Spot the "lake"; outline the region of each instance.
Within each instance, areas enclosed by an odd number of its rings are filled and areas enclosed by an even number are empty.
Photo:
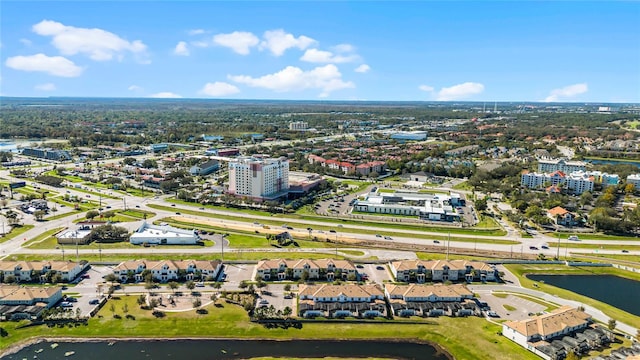
[[[584,160],[586,161],[593,164],[599,164],[612,165],[625,164],[634,165],[640,168],[640,162],[636,161],[621,161],[613,159],[601,160],[592,159],[588,159]]]
[[[640,316],[640,282],[612,275],[545,275],[531,274],[526,276],[531,280],[542,282],[586,296],[608,304],[617,308],[625,311],[634,315]]]
[[[52,350],[51,343],[45,342],[28,346],[9,356],[5,359],[33,359],[35,355],[40,359],[56,360],[83,359],[99,360],[178,359],[198,360],[229,359],[244,359],[256,357],[313,357],[317,358],[328,357],[369,357],[397,359],[447,360],[448,356],[430,345],[410,342],[370,341],[334,341],[304,340],[279,341],[259,340],[150,340],[151,341],[116,341],[111,346],[106,342],[90,342],[72,343],[58,342],[59,346]],[[74,351],[73,355],[66,357],[65,352]]]

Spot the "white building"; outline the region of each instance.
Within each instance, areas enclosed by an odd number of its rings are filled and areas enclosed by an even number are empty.
[[[640,190],[640,173],[638,174],[632,174],[627,176],[626,181],[627,184],[634,184],[636,190]]]
[[[211,261],[205,260],[162,260],[158,261],[138,260],[124,261],[114,268],[113,273],[121,282],[125,283],[131,280],[137,282],[145,281],[143,274],[147,269],[156,281],[164,282],[176,280],[179,280],[182,272],[185,280],[193,280],[197,278],[206,279],[217,279],[222,267],[222,262],[215,260]]]
[[[69,261],[0,261],[0,271],[3,279],[13,276],[17,281],[22,282],[38,281],[42,282],[46,281],[46,273],[56,274],[59,274],[61,281],[68,282],[73,280],[85,269],[87,265]]]
[[[563,306],[549,313],[520,321],[508,321],[503,324],[503,329],[502,334],[510,340],[546,359],[550,359],[550,357],[539,350],[540,345],[548,344],[552,339],[557,338],[587,327],[591,320],[591,316],[584,312],[569,306]]]
[[[419,141],[426,140],[427,136],[427,132],[425,131],[412,131],[408,132],[399,132],[395,133],[390,136],[391,139],[402,140],[406,140]]]
[[[587,191],[592,192],[594,188],[595,177],[590,174],[590,172],[579,171],[568,174],[568,175],[559,170],[555,171],[552,173],[531,173],[525,170],[521,175],[521,185],[526,187],[535,189],[550,186],[561,186],[567,192],[579,195]]]
[[[295,121],[297,122],[293,122],[289,123],[289,130],[296,131],[303,131],[307,130],[308,126],[308,123],[303,121]]]
[[[548,172],[561,171],[565,173],[570,173],[578,171],[586,171],[586,163],[581,161],[570,161],[563,159],[541,159],[538,163],[538,172]]]
[[[157,226],[144,222],[140,228],[130,236],[130,243],[137,245],[147,243],[147,244],[190,245],[196,244],[201,240],[194,230],[188,230],[176,228],[166,225]]]
[[[397,193],[375,193],[367,195],[364,200],[358,200],[354,206],[354,211],[385,214],[391,214],[409,216],[418,216],[420,219],[434,221],[446,221],[451,222],[460,220],[460,214],[455,207],[462,205],[459,196],[442,194],[406,193],[395,192]]]
[[[283,157],[278,159],[272,158],[246,157],[241,157],[229,163],[229,194],[239,196],[246,196],[258,201],[268,199],[274,199],[286,195],[289,188],[289,161]]]

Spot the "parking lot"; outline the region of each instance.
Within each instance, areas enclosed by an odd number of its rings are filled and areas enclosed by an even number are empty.
[[[251,264],[235,264],[225,263],[224,268],[224,274],[227,276],[223,284],[223,288],[229,290],[238,290],[238,287],[241,281],[245,280],[248,281],[253,281],[252,276],[255,265]]]
[[[383,284],[385,280],[390,282],[393,278],[386,264],[362,264],[363,267],[357,269],[359,273],[367,274],[369,282],[373,282],[379,284]],[[378,267],[382,267],[382,270],[378,269]]]
[[[490,306],[491,310],[497,313],[500,318],[510,320],[523,320],[532,317],[528,314],[535,314],[543,312],[547,307],[544,306],[517,296],[508,295],[504,298],[496,296],[490,293],[481,292],[481,301],[485,302]],[[504,305],[513,307],[516,310],[507,310]]]
[[[295,312],[295,296],[289,299],[285,299],[284,296],[289,293],[284,291],[285,284],[270,284],[262,290],[262,294],[258,301],[259,305],[261,300],[265,300],[269,303],[262,305],[265,306],[269,306],[273,305],[276,310],[284,310],[284,308],[288,306]],[[297,288],[297,285],[292,285],[292,290]]]

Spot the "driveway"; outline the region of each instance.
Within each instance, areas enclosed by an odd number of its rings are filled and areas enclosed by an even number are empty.
[[[364,267],[362,269],[358,269],[358,272],[367,274],[370,282],[373,282],[382,285],[386,279],[386,281],[392,281],[392,276],[386,264],[363,264]],[[379,266],[383,268],[381,271],[376,268]]]
[[[530,318],[529,314],[532,313],[536,314],[544,311],[546,307],[537,303],[512,295],[507,295],[506,298],[498,297],[489,292],[478,292],[481,296],[480,300],[485,302],[490,306],[491,310],[496,312],[500,317],[501,319],[510,320],[522,320]],[[510,307],[510,310],[506,309],[505,306]],[[511,308],[515,308],[515,310],[511,310]]]

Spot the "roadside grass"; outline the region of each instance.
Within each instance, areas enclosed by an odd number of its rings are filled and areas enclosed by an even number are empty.
[[[2,243],[17,237],[28,231],[33,228],[34,228],[34,225],[21,225],[23,226],[16,227],[12,227],[11,231],[6,234],[2,237],[0,237],[0,243]]]
[[[597,244],[586,244],[578,242],[572,242],[569,244],[560,244],[549,242],[548,245],[551,248],[559,248],[561,250],[569,245],[571,248],[580,249],[606,250],[640,250],[640,245],[631,245]]]
[[[223,207],[204,206],[205,209],[209,208],[229,212],[237,212],[240,216],[207,213],[206,210],[202,210],[180,209],[181,212],[187,214],[212,217],[240,221],[254,221],[240,215],[252,214],[259,216],[265,216],[273,218],[272,223],[268,220],[260,220],[260,222],[270,225],[282,225],[285,220],[276,220],[285,216],[290,223],[299,223],[306,224],[305,220],[330,223],[334,224],[338,221],[345,225],[370,226],[381,226],[391,229],[400,229],[446,233],[465,235],[502,236],[506,235],[506,231],[500,227],[496,222],[495,228],[481,229],[473,227],[467,228],[413,224],[406,224],[390,222],[386,223],[382,223],[378,221],[359,219],[337,218],[328,216],[314,215],[306,215],[293,213],[283,214],[273,214],[261,211],[236,209]],[[157,209],[175,212],[177,210],[173,207],[153,204],[149,204],[146,206]],[[171,199],[167,201],[188,205],[192,207],[198,205],[197,204]],[[328,223],[328,228],[336,228]]]
[[[424,320],[424,324],[406,324],[395,322],[370,324],[364,323],[324,323],[304,322],[301,329],[268,329],[261,325],[250,322],[247,313],[239,306],[219,302],[221,307],[209,305],[203,307],[209,313],[200,315],[190,311],[172,313],[167,311],[163,318],[155,318],[150,311],[141,310],[137,304],[135,294],[115,297],[98,312],[98,316],[89,320],[88,326],[47,328],[43,326],[36,326],[16,329],[22,322],[9,322],[4,326],[8,333],[0,345],[0,349],[5,349],[10,345],[34,336],[40,336],[46,331],[48,337],[66,337],[70,338],[97,337],[185,338],[192,337],[260,339],[339,339],[343,340],[356,339],[405,339],[409,341],[427,341],[441,345],[457,359],[493,359],[500,360],[515,359],[532,360],[538,357],[499,334],[502,328],[479,317],[453,318],[443,317]],[[127,314],[134,316],[135,320],[125,318],[122,309],[126,303],[129,310]],[[112,303],[121,319],[115,319],[110,309]],[[469,331],[460,331],[461,327]]]
[[[100,198],[100,197],[104,198],[113,199],[121,199],[121,197],[118,197],[99,192],[92,191],[73,187],[75,188],[70,188],[75,191],[85,193]],[[94,184],[89,183],[88,186],[92,186]]]
[[[221,259],[222,255],[218,253],[196,254],[182,254],[178,255],[171,253],[162,253],[162,249],[155,249],[151,248],[148,253],[143,254],[139,253],[133,253],[105,254],[99,255],[97,248],[94,253],[88,254],[80,254],[79,259],[94,263],[99,262],[107,262],[118,263],[123,261],[141,259],[156,261],[165,260],[169,258],[176,260],[208,260]],[[231,252],[224,251],[224,261],[254,261],[279,258],[288,259],[324,259],[328,258],[337,259],[345,259],[349,257],[325,252],[316,253],[312,252],[288,252],[284,251],[272,252],[243,250]],[[62,260],[62,254],[13,254],[4,260],[11,261],[29,261],[52,260]],[[377,260],[377,257],[371,256],[360,260]],[[65,258],[69,258],[68,252]]]
[[[140,219],[148,218],[152,218],[157,214],[152,212],[143,210],[133,209],[128,209],[126,210],[118,210],[117,212],[124,215],[135,218]]]
[[[472,191],[473,189],[473,187],[467,182],[469,181],[464,181],[462,182],[457,184],[452,187],[452,189],[457,190],[461,190]]]
[[[53,235],[59,232],[65,228],[66,227],[58,227],[44,232],[23,244],[22,247],[26,247],[30,248],[33,245],[38,244],[47,240],[50,238],[54,238],[52,239],[57,242],[57,240]]]
[[[423,260],[446,260],[447,258],[446,251],[443,247],[443,252],[441,253],[416,252],[418,259]],[[459,255],[455,254],[451,254],[447,257],[451,260],[486,260],[491,258],[486,258],[475,256]]]
[[[169,218],[164,218],[155,222],[157,223],[163,222],[175,227],[190,229],[196,228],[201,230],[212,231],[218,233],[226,233],[230,234],[226,238],[232,248],[267,248],[273,246],[283,248],[295,248],[294,244],[279,246],[275,240],[270,243],[266,238],[266,234],[261,233],[262,228],[258,228],[258,235],[254,232],[238,230],[197,223],[180,221]],[[323,241],[314,241],[299,239],[294,239],[300,248],[335,248],[336,244]],[[346,247],[345,244],[338,244],[338,248]]]
[[[625,236],[619,235],[594,234],[590,233],[578,234],[568,233],[562,233],[558,234],[548,234],[546,235],[551,236],[557,239],[559,237],[562,239],[567,239],[571,236],[576,235],[578,236],[580,240],[619,240],[636,241],[640,241],[640,237]],[[580,243],[572,241],[571,243]]]
[[[507,298],[509,294],[507,293],[493,292],[492,295],[496,297],[504,299]]]
[[[72,211],[64,213],[62,213],[44,218],[43,221],[51,221],[61,219],[69,216],[76,215],[81,213],[81,211],[77,211],[73,210]]]
[[[525,275],[532,274],[559,274],[582,275],[596,275],[605,274],[618,276],[628,278],[636,281],[640,281],[640,274],[610,267],[572,267],[560,265],[546,265],[542,264],[528,265],[505,264],[504,266],[517,276],[522,286],[528,288],[541,291],[546,293],[590,305],[602,311],[609,316],[620,321],[636,327],[640,326],[640,317],[616,308],[610,305],[576,293],[547,284],[531,280]]]
[[[387,228],[388,232],[374,229],[359,229],[344,227],[339,228],[340,234],[379,234],[389,236],[404,236],[428,240],[433,240],[435,239],[444,240],[448,239],[448,235],[434,235],[414,233],[408,234],[393,232],[393,229],[400,229],[416,231],[433,231],[446,234],[448,231],[444,228],[435,228],[415,226],[404,224],[371,223],[367,222],[362,223],[351,221],[341,221],[340,224],[345,224],[361,226],[375,226]],[[175,212],[177,209],[182,215],[186,214],[213,218],[217,220],[229,220],[248,223],[257,220],[252,218],[237,216],[215,214],[187,209],[168,207],[160,205],[150,204],[147,206],[157,209]],[[467,237],[454,237],[455,241],[485,243],[513,245],[520,242],[510,240],[479,238]],[[467,231],[463,229],[454,228],[449,231],[453,234],[490,236],[492,231],[483,232],[482,230],[476,231]],[[282,220],[266,220],[260,219],[259,222],[265,225],[278,227],[286,223]],[[335,226],[329,226],[313,225],[313,231],[321,230],[326,231],[339,229]],[[295,221],[288,221],[287,224],[299,227],[307,227],[309,223]]]
[[[604,262],[625,263],[636,263],[637,266],[640,267],[640,255],[629,255],[607,254],[576,254],[572,254],[572,258],[585,259],[591,261],[595,258],[597,258]],[[629,265],[634,265],[632,264],[626,264]]]

